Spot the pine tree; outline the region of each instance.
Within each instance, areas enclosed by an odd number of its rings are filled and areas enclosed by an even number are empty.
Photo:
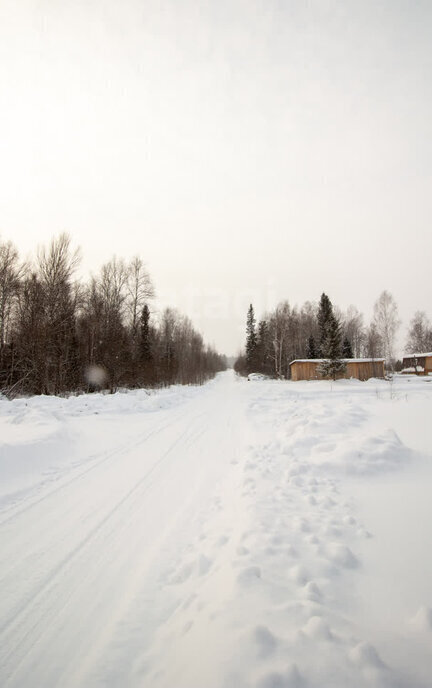
[[[307,349],[307,358],[310,359],[314,359],[318,357],[314,337],[311,335],[308,340]]]
[[[140,358],[143,363],[148,363],[152,358],[152,354],[150,336],[150,327],[149,323],[150,319],[150,313],[149,308],[146,303],[143,308],[141,313],[140,324]]]
[[[353,353],[351,343],[347,337],[345,337],[343,341],[342,348],[342,354],[343,358],[349,359],[353,358]]]
[[[327,325],[327,335],[322,345],[322,356],[325,360],[318,366],[318,372],[324,377],[330,377],[335,381],[337,376],[344,373],[346,369],[346,365],[341,358],[341,327],[336,317],[332,314]]]
[[[324,344],[328,334],[328,328],[332,318],[333,318],[333,309],[332,304],[328,296],[323,292],[320,299],[318,314],[318,322],[320,334],[320,339],[319,354],[323,357],[325,357],[323,352]]]
[[[253,307],[251,303],[247,313],[246,336],[246,361],[247,373],[253,372],[256,363],[257,343],[257,337],[255,328],[256,322]]]

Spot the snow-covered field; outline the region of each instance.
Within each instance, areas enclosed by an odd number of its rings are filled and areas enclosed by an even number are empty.
[[[201,388],[173,388],[151,394],[141,391],[110,396],[90,395],[66,399],[40,397],[12,401],[0,400],[0,685],[4,688],[98,687],[183,688],[353,688],[371,686],[426,688],[432,685],[432,378],[400,377],[392,384],[383,381],[285,382],[238,379],[231,370]]]

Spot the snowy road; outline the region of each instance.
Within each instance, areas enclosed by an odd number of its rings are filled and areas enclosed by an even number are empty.
[[[431,674],[430,645],[432,638],[431,556],[421,544],[432,535],[429,493],[431,442],[420,429],[432,410],[432,383],[402,380],[390,391],[385,382],[298,383],[246,382],[227,372],[202,388],[172,389],[149,396],[142,392],[105,397],[98,395],[65,400],[41,398],[0,403],[0,683],[1,687],[154,686],[160,688],[276,688],[342,686],[426,687]],[[379,553],[384,548],[396,567],[398,551],[410,537],[420,545],[406,549],[422,559],[392,587],[386,585],[387,568]],[[379,509],[389,494],[402,494],[405,483],[412,517],[395,519],[407,527],[398,539]],[[421,510],[423,523],[414,525],[416,507]]]
[[[200,519],[240,448],[243,428],[241,395],[238,385],[220,383],[207,386],[193,399],[168,410],[113,418],[104,414],[85,418],[83,436],[79,437],[82,421],[68,430],[74,437],[74,453],[80,457],[56,480],[43,483],[0,514],[2,548],[0,553],[1,589],[0,660],[2,685],[77,686],[110,675],[106,654],[107,645],[116,635],[125,617],[135,615],[137,605],[141,605],[143,615],[136,642],[144,646],[168,612],[171,600],[158,599],[161,577],[178,558],[182,549],[200,532]],[[129,664],[133,629],[121,627],[121,634],[126,633],[126,659]],[[120,685],[121,681],[113,675],[112,685]],[[59,444],[59,450],[68,451],[68,444]]]

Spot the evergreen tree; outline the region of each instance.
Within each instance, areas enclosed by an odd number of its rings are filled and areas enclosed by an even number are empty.
[[[146,303],[143,308],[141,313],[140,324],[140,358],[143,363],[148,363],[152,358],[152,354],[150,336],[150,313],[149,308]]]
[[[318,370],[322,377],[330,377],[335,381],[337,376],[344,373],[346,369],[346,365],[341,359],[341,327],[336,317],[332,314],[327,325],[327,334],[322,346],[322,356],[325,360],[318,366]]]
[[[307,347],[307,358],[310,359],[314,359],[318,357],[318,353],[316,348],[315,341],[314,337],[311,335],[308,340]]]
[[[342,354],[343,358],[349,359],[353,358],[353,353],[351,344],[348,338],[346,336],[343,341],[342,348]]]
[[[246,361],[247,373],[253,372],[256,363],[257,343],[257,336],[255,327],[256,323],[253,307],[251,303],[247,314],[246,337]]]
[[[260,373],[268,374],[269,370],[268,336],[268,326],[266,320],[259,321],[257,336],[256,357],[256,363],[257,371],[262,372]]]
[[[325,358],[324,350],[325,346],[325,341],[327,338],[329,325],[333,317],[333,309],[332,304],[328,296],[324,293],[322,293],[319,304],[318,317],[318,321],[320,336],[320,340],[319,353],[321,357]]]

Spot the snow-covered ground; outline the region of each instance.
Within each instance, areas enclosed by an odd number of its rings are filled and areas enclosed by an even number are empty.
[[[110,396],[90,395],[66,399],[40,397],[12,401],[0,400],[0,686],[5,687],[297,688],[430,687],[432,678],[432,378],[401,377],[392,384],[383,381],[285,382],[238,379],[230,370],[201,388],[177,387],[151,394],[141,391]]]

